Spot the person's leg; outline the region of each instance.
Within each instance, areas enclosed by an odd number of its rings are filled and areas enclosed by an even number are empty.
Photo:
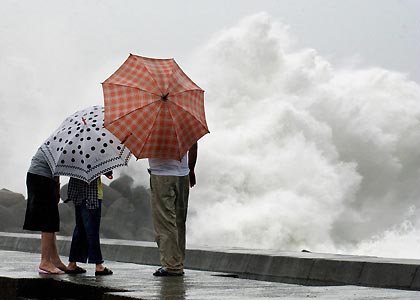
[[[160,254],[161,265],[171,272],[182,272],[183,268],[182,261],[182,254],[180,251],[178,244],[178,234],[176,220],[176,210],[175,206],[176,196],[176,184],[178,180],[176,176],[161,176],[151,175],[151,201],[152,215],[155,231],[155,235]]]
[[[86,232],[88,243],[88,262],[96,264],[95,271],[104,271],[103,261],[100,244],[100,232],[101,210],[101,201],[99,208],[95,209],[89,209],[85,207],[81,210],[82,217]]]
[[[59,269],[63,271],[65,271],[67,270],[67,266],[63,263],[59,255],[57,245],[56,237],[56,233],[54,233],[53,236],[53,241],[52,245],[50,261]]]
[[[50,178],[34,174],[27,173],[27,182],[26,180],[28,194],[27,209],[25,214],[25,218],[23,228],[27,230],[37,231],[41,231],[41,260],[39,266],[40,271],[56,273],[62,273],[57,267],[65,269],[65,265],[60,264],[61,261],[59,257],[56,245],[55,234],[59,229],[59,216],[58,207],[56,201],[56,195],[57,183]]]
[[[179,177],[177,189],[176,210],[176,220],[178,236],[178,244],[180,252],[182,256],[181,261],[183,265],[185,259],[186,243],[186,225],[188,204],[189,190],[189,176]]]
[[[54,251],[56,251],[56,246],[55,233],[53,232],[42,232],[41,235],[41,261],[39,267],[39,269],[49,272],[56,273],[60,273],[58,274],[64,273],[64,272],[57,268],[51,260],[51,257],[54,257]]]
[[[88,244],[86,232],[82,216],[82,206],[78,205],[79,206],[75,206],[75,227],[73,233],[70,251],[68,269],[73,270],[77,268],[77,262],[86,263],[88,255]]]

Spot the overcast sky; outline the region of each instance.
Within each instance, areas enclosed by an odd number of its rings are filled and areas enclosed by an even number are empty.
[[[101,83],[125,60],[129,53],[157,57],[174,57],[189,75],[194,78],[190,58],[191,54],[215,35],[236,24],[244,17],[264,11],[276,21],[289,27],[296,48],[313,48],[337,67],[359,68],[375,66],[404,73],[412,80],[420,83],[419,55],[420,51],[420,1],[412,0],[324,0],[194,1],[112,1],[8,0],[2,0],[0,14],[0,100],[3,108],[0,112],[0,129],[2,140],[0,151],[2,168],[0,187],[24,193],[25,189],[24,178],[30,159],[38,146],[59,124],[66,116],[89,105],[102,103]]]

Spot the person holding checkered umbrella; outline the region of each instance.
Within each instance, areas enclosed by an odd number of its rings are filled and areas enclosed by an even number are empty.
[[[117,137],[132,153],[137,158],[149,158],[152,201],[152,213],[155,230],[155,235],[160,254],[161,267],[152,275],[159,276],[182,276],[184,272],[183,267],[185,255],[185,229],[189,192],[189,188],[197,184],[194,170],[197,158],[197,141],[203,136],[209,132],[206,121],[204,109],[204,91],[191,80],[182,70],[173,59],[160,59],[143,57],[131,54],[115,73],[103,82],[105,117],[104,126]]]

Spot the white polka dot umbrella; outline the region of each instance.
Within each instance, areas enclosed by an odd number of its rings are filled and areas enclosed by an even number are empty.
[[[118,167],[127,165],[131,155],[130,151],[111,133],[103,127],[104,117],[104,110],[103,106],[93,106],[77,112],[66,118],[56,131],[44,142],[41,148],[55,176],[59,175],[73,177],[83,180],[89,183],[93,180],[106,172]]]

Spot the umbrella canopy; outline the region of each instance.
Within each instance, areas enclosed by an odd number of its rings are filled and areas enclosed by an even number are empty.
[[[103,127],[104,114],[102,106],[93,106],[77,112],[66,118],[54,133],[42,144],[41,149],[45,155],[52,171],[55,176],[60,175],[74,177],[85,181],[89,183],[93,180],[106,172],[118,167],[127,165],[129,159],[131,155],[130,151],[111,133]]]
[[[105,127],[122,141],[137,158],[165,158],[181,160],[183,156],[195,142],[208,132],[204,108],[204,91],[193,82],[181,69],[173,59],[159,59],[143,57],[130,54],[128,58],[115,73],[102,83],[104,95],[105,111]]]

